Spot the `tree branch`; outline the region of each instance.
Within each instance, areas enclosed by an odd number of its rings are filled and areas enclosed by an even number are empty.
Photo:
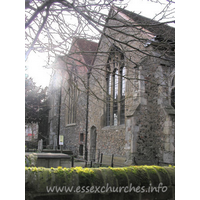
[[[45,2],[39,7],[37,9],[31,17],[25,24],[25,29],[33,22],[31,21],[35,21],[34,20],[41,11],[44,10],[45,7],[49,5],[49,2],[47,1]]]
[[[49,11],[50,5],[48,5],[47,8],[46,12],[46,16],[44,17],[43,18],[43,22],[36,35],[33,42],[32,43],[30,47],[26,53],[25,56],[25,60],[27,60],[28,56],[30,53],[38,38],[47,20],[49,15]]]

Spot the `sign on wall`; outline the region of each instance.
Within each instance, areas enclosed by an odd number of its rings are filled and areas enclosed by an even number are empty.
[[[63,135],[59,135],[59,145],[63,145],[64,143],[64,136]]]

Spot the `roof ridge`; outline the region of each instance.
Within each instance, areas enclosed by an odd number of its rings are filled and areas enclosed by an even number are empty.
[[[129,16],[131,15],[135,15],[133,16],[138,17],[144,19],[148,21],[155,22],[153,23],[160,25],[158,24],[162,24],[169,27],[170,28],[176,29],[175,28],[168,25],[167,22],[160,22],[155,20],[142,15],[138,14],[133,11],[127,10],[123,8],[117,7],[119,6],[113,6],[120,12],[122,12],[129,17],[131,18],[133,18]]]
[[[74,37],[72,45],[75,45],[76,44],[78,48],[80,51],[80,52],[84,59],[86,63],[87,64],[91,64],[92,61],[97,50],[98,44],[97,42],[91,41],[84,38]]]
[[[120,14],[121,13],[125,15],[129,18],[133,20],[135,22],[140,26],[144,28],[152,33],[156,35],[162,35],[163,37],[167,37],[174,41],[175,41],[175,28],[168,25],[167,22],[159,22],[157,21],[146,17],[138,14],[134,12],[118,7],[114,5],[112,8],[113,10],[114,11]]]
[[[81,40],[83,40],[87,42],[94,43],[98,43],[93,41],[92,41],[85,38],[77,37],[72,38],[77,40],[74,42]]]

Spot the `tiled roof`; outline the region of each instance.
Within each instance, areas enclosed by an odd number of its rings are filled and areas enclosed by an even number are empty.
[[[97,50],[98,44],[98,43],[90,41],[85,39],[79,38],[75,38],[73,42],[74,43],[76,43],[86,63],[86,64],[91,65]]]
[[[117,8],[118,12],[120,12],[124,14],[133,20],[139,25],[149,31],[158,36],[161,36],[166,39],[169,40],[175,41],[175,28],[172,27],[167,25],[168,24],[161,23],[159,22],[148,18],[135,13],[118,7],[114,7]]]

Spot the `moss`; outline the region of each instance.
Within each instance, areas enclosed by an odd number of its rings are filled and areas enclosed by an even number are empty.
[[[143,166],[143,168],[146,172],[148,174],[149,182],[153,185],[151,186],[156,186],[160,183],[159,176],[156,169],[152,166]]]
[[[110,186],[115,186],[117,185],[117,181],[116,177],[113,172],[110,168],[100,167],[102,168],[98,168],[102,171],[101,172],[103,180],[103,185],[105,186],[108,182]]]
[[[26,173],[27,171],[26,176],[26,180],[25,178],[26,182],[26,189],[32,189],[33,191],[37,190],[38,180],[38,169],[35,167],[30,167],[25,169],[27,170]]]
[[[153,166],[156,170],[157,170],[160,181],[160,183],[163,183],[165,185],[171,185],[170,177],[169,176],[165,168],[167,167]]]
[[[37,179],[38,177],[38,191],[42,192],[46,192],[46,185],[49,181],[50,179],[50,175],[49,170],[47,170],[44,168],[38,168]]]
[[[149,186],[150,181],[147,173],[144,167],[145,166],[141,166],[137,168],[137,173],[136,171],[137,177],[140,181],[140,185],[143,186]]]
[[[117,180],[118,184],[118,186],[124,186],[128,184],[128,178],[127,180],[126,170],[125,172],[124,168],[115,168],[109,167],[109,170],[110,168],[113,172]]]
[[[31,167],[31,171],[36,172],[38,171],[38,168],[36,167]]]
[[[98,168],[94,168],[96,169],[93,169],[94,173],[93,181],[94,185],[100,186],[104,186],[104,182],[103,177],[101,171],[102,170]]]
[[[60,167],[54,168],[51,167],[49,170],[50,175],[51,173],[51,185],[63,186],[64,185],[72,185],[70,184],[74,183],[74,179],[77,179],[74,176],[75,171],[74,168],[63,168],[59,166]]]
[[[65,181],[66,177],[65,179],[66,176],[65,171],[61,168],[63,167],[58,166],[60,167],[57,167],[56,173],[57,172],[56,180],[57,186],[62,186],[66,184],[66,179]]]
[[[175,167],[171,166],[167,167],[155,166],[129,166],[131,167],[114,168],[108,167],[110,168],[101,167],[103,168],[84,168],[80,167],[70,168],[64,168],[60,167],[56,168],[28,167],[25,168],[25,176],[26,190],[30,190],[34,192],[46,192],[46,186],[65,186],[90,186],[94,185],[101,186],[106,186],[107,182],[111,186],[124,186],[128,185],[137,186],[149,186],[150,182],[154,187],[161,183],[166,186],[175,185]]]
[[[139,186],[140,185],[140,181],[138,177],[137,170],[137,168],[135,167],[125,167],[124,169],[127,175],[128,179],[128,183],[130,186],[130,182],[133,186]]]
[[[93,180],[94,178],[94,171],[90,168],[88,168],[76,167],[75,170],[78,174],[79,178],[79,182],[80,186],[92,186],[92,182],[95,180]]]
[[[168,166],[170,167],[165,167],[165,169],[167,172],[170,179],[170,182],[172,186],[175,186],[175,166]]]

